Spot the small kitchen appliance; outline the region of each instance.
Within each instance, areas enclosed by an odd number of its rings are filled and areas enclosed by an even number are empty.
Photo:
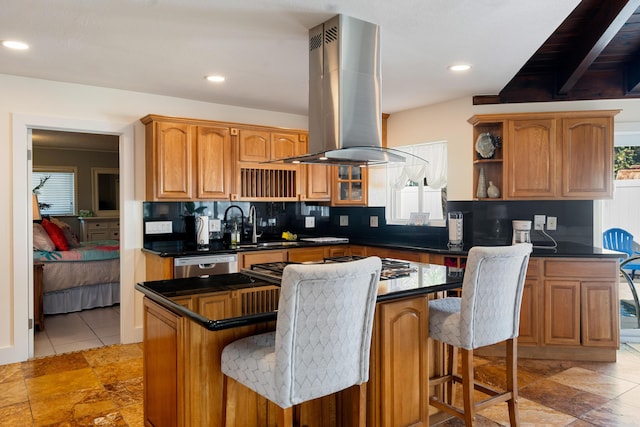
[[[448,247],[453,250],[462,250],[463,244],[463,213],[459,211],[453,211],[448,213],[448,218],[449,238]]]
[[[531,225],[531,220],[513,220],[512,225],[513,231],[512,244],[523,243],[531,243],[530,237]]]

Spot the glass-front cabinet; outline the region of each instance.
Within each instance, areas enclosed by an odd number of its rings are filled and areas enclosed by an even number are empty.
[[[334,181],[334,187],[335,191],[332,192],[332,205],[345,205],[366,206],[367,202],[367,169],[359,166],[345,165],[335,166]]]

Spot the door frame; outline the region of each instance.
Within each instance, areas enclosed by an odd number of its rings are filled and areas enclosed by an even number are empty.
[[[136,245],[136,230],[140,225],[133,219],[139,217],[140,207],[130,201],[134,201],[134,125],[124,123],[21,114],[14,114],[12,118],[13,186],[12,204],[13,224],[12,252],[14,260],[13,265],[13,345],[0,349],[0,364],[12,363],[26,360],[33,357],[33,346],[34,328],[29,328],[29,319],[33,319],[33,269],[32,248],[33,244],[31,198],[32,145],[31,129],[39,129],[91,133],[113,134],[119,136],[120,190],[120,258],[121,301],[120,318],[121,343],[140,342],[142,335],[141,328],[136,328],[135,324],[134,257],[132,252]]]

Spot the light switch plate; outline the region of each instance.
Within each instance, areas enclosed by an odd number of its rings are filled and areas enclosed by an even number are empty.
[[[370,227],[378,227],[378,216],[370,216]]]
[[[339,220],[340,227],[341,226],[348,226],[349,224],[349,219],[348,215],[340,215]]]
[[[314,228],[315,226],[315,217],[313,216],[306,216],[305,219],[305,228]]]

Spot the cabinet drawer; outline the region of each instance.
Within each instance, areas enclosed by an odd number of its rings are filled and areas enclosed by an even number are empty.
[[[591,261],[579,260],[544,260],[544,274],[548,277],[576,277],[599,278],[611,278],[616,277],[618,268],[616,260]]]
[[[102,221],[100,222],[88,222],[87,229],[89,230],[114,229],[119,229],[119,221]]]

